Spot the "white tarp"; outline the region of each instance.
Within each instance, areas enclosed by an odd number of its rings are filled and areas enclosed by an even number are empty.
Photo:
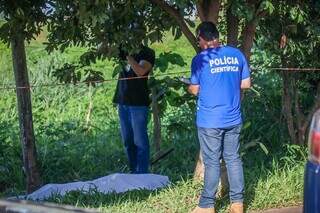
[[[105,194],[115,192],[113,193],[118,193],[125,192],[130,190],[141,189],[152,190],[160,188],[167,186],[170,182],[168,177],[160,175],[152,174],[127,174],[118,173],[99,178],[91,181],[66,183],[64,184],[48,184],[42,187],[36,191],[26,196],[20,198],[31,200],[44,200],[51,197],[53,195],[59,195],[64,196],[67,192],[79,190],[85,193],[92,189]]]

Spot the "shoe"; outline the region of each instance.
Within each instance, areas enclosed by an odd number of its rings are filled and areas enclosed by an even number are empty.
[[[243,203],[239,203],[239,202],[237,203],[232,203],[230,207],[230,213],[241,213],[245,212],[243,210]]]
[[[197,206],[191,213],[215,213],[215,209],[213,208],[201,208]]]

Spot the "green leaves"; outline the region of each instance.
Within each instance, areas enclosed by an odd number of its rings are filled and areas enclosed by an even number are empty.
[[[267,14],[272,14],[275,10],[275,8],[273,4],[270,0],[267,0],[263,1],[260,5],[260,10],[262,11],[266,11],[269,13]]]
[[[257,139],[256,139],[252,141],[245,143],[241,146],[240,155],[242,156],[246,154],[247,154],[248,150],[255,147],[259,146],[266,156],[267,154],[268,156],[269,152],[266,146],[261,142],[260,143],[260,138],[259,138]]]
[[[93,50],[90,50],[84,53],[84,54],[80,56],[80,63],[84,65],[85,66],[87,66],[91,64],[91,63],[95,63],[96,61],[97,56],[97,52]]]
[[[79,80],[80,82],[81,77],[81,73],[76,69],[77,67],[76,65],[72,65],[67,63],[61,68],[57,69],[52,73],[54,77],[56,77],[60,82],[67,83],[71,83],[76,84]]]
[[[149,42],[154,43],[161,40],[162,36],[160,31],[156,30],[151,32],[147,35],[147,38],[151,41]]]
[[[80,82],[83,78],[82,82],[84,82],[89,86],[94,86],[98,83],[104,81],[103,73],[99,71],[94,70],[91,68],[86,68],[82,69],[83,66],[77,65],[73,65],[67,63],[63,65],[63,67],[57,69],[52,72],[53,77],[54,77],[62,83],[67,83],[67,84],[71,83],[76,84]]]
[[[175,65],[182,66],[186,65],[182,56],[176,53],[172,53],[171,51],[169,52],[165,52],[160,54],[158,58],[156,58],[155,67],[155,69],[159,69],[161,72],[165,72],[168,69],[169,65],[170,64]]]
[[[113,78],[123,70],[123,65],[119,64],[117,65],[116,65],[112,74],[112,76]]]
[[[195,22],[189,19],[185,19],[186,23],[192,28],[195,28],[196,27]]]
[[[16,10],[16,13],[15,13],[17,17],[23,17],[24,16],[24,12],[19,6]]]
[[[179,39],[182,35],[181,29],[177,26],[172,26],[172,27],[171,31],[173,36],[174,36],[174,40],[175,40]]]
[[[0,40],[3,40],[5,42],[10,43],[12,36],[16,35],[18,34],[24,38],[29,41],[35,37],[33,36],[40,33],[42,27],[47,23],[48,17],[46,16],[46,12],[48,9],[48,5],[46,5],[47,0],[22,1],[13,2],[8,0],[3,0],[5,1],[0,1],[0,13],[7,22],[4,25],[0,26]]]
[[[246,1],[242,0],[238,0],[236,1],[232,1],[231,6],[230,4],[232,13],[240,19],[245,19],[247,21],[251,21],[254,17],[254,8],[251,8],[250,5],[248,5]]]
[[[92,69],[86,69],[85,72],[85,77],[84,82],[86,82],[88,86],[91,85],[91,86],[95,86],[96,84],[101,82],[104,81],[103,73],[99,71],[96,71]]]
[[[156,42],[161,41],[163,37],[163,33],[173,25],[174,21],[165,12],[154,5],[149,1],[142,0],[138,1],[122,1],[108,0],[86,1],[59,0],[55,2],[55,10],[50,18],[49,28],[49,40],[48,49],[63,49],[59,46],[70,46],[74,45],[87,46],[96,46],[103,42],[107,49],[114,47],[118,47],[121,45],[130,53],[135,52],[142,43],[146,45]]]
[[[305,21],[306,17],[306,15],[304,11],[298,6],[291,8],[290,13],[290,18],[294,21],[299,24],[299,23],[303,23]]]
[[[181,82],[174,78],[167,76],[161,79],[160,75],[156,80],[154,76],[149,79],[149,85],[152,89],[154,91],[153,94],[157,94],[152,98],[159,102],[160,107],[160,111],[163,112],[168,105],[176,107],[179,107],[188,102],[193,101],[190,97],[190,95],[186,93],[185,85]],[[156,60],[154,70],[163,73],[167,72],[173,66],[177,66],[182,67],[186,65],[181,55],[175,53],[171,52],[166,52],[160,53]],[[178,69],[173,69],[176,70]]]

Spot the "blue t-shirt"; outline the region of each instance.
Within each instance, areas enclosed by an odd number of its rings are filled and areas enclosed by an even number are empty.
[[[246,79],[250,77],[250,70],[246,58],[240,50],[236,48],[228,46],[219,46],[221,47],[205,49],[193,58],[191,68],[191,84],[200,86],[197,105],[197,126],[207,128],[221,128],[234,126],[242,123],[240,104],[241,80]]]

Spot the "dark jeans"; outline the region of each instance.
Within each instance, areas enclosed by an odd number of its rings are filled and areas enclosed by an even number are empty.
[[[216,193],[220,176],[220,158],[222,156],[226,164],[230,189],[229,193],[231,202],[243,202],[244,182],[242,162],[239,153],[239,138],[242,125],[238,125],[227,128],[204,128],[198,127],[198,134],[200,146],[205,168],[204,181],[204,186],[199,203],[199,207],[204,208],[210,208],[214,207]]]
[[[132,173],[148,173],[149,161],[149,141],[147,132],[148,114],[149,110],[147,106],[135,106],[119,105],[118,110],[120,121],[121,132],[122,140],[124,144],[129,162],[129,166]]]

